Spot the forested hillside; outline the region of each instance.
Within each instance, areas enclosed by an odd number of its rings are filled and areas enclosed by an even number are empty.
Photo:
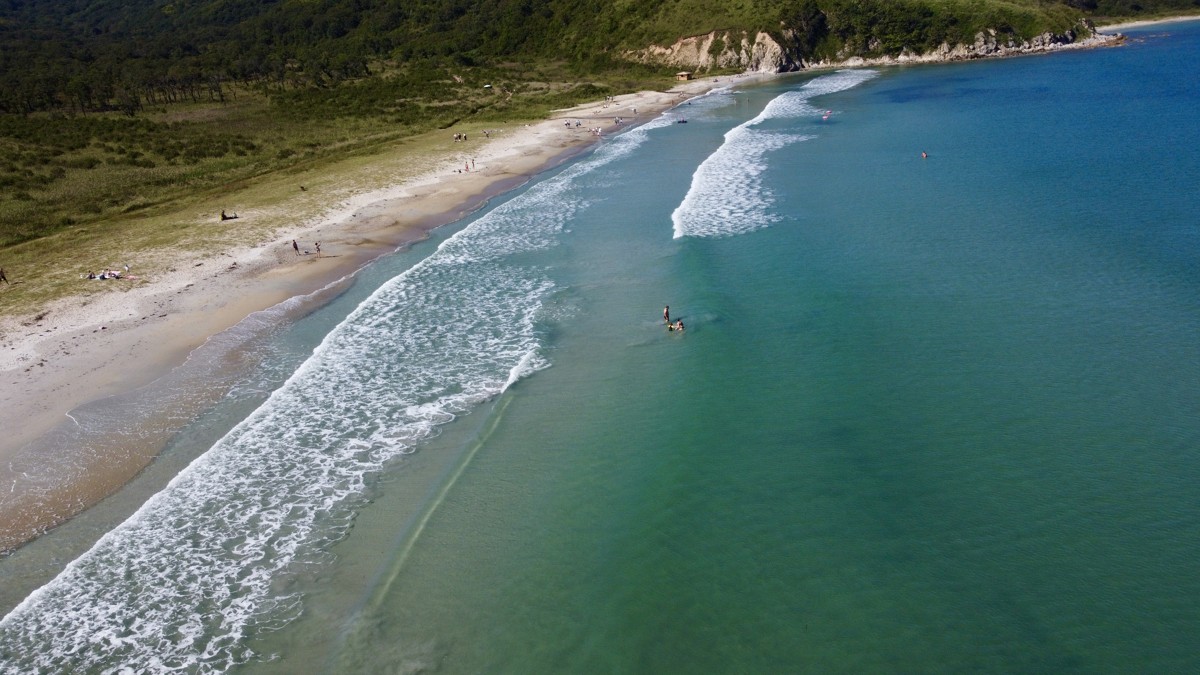
[[[632,63],[633,51],[720,29],[784,36],[805,60],[922,52],[944,43],[970,42],[978,31],[989,29],[1018,38],[1071,29],[1082,16],[1140,18],[1165,12],[1200,11],[1200,0],[660,0],[87,0],[0,0],[0,248],[80,223],[146,208],[189,190],[209,188],[288,167],[298,161],[348,152],[465,120],[480,122],[537,117],[549,109],[627,89],[667,84],[670,68]]]
[[[812,51],[853,45],[857,52],[930,48],[943,41],[968,41],[980,29],[994,28],[1024,37],[1046,30],[1065,30],[1083,13],[1095,16],[1136,16],[1200,8],[1200,0],[1069,0],[1057,3],[1034,0],[677,0],[634,2],[626,0],[195,0],[3,0],[0,13],[0,112],[23,113],[45,110],[87,111],[116,108],[132,113],[144,105],[184,98],[220,100],[230,82],[280,89],[291,87],[327,87],[384,70],[384,63],[409,63],[443,59],[466,66],[507,60],[549,59],[566,62],[582,72],[601,72],[625,51],[717,29],[780,31],[788,27],[807,31]]]

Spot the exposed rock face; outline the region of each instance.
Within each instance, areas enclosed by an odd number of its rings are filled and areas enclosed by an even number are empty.
[[[991,30],[978,33],[973,43],[952,45],[946,42],[930,52],[918,53],[905,48],[895,55],[865,56],[844,51],[831,60],[804,61],[790,29],[781,32],[783,43],[763,31],[751,37],[748,32],[716,31],[703,35],[684,38],[669,47],[654,45],[625,55],[637,62],[660,64],[695,71],[710,71],[716,69],[740,69],[746,72],[770,73],[789,72],[807,68],[880,65],[977,59],[1043,52],[1057,49],[1090,47],[1115,44],[1123,41],[1124,36],[1099,34],[1088,19],[1081,19],[1075,30],[1058,33],[1047,32],[1027,40],[1017,41],[1014,36]],[[879,50],[879,42],[871,38],[867,44],[869,50]]]
[[[748,32],[715,31],[709,34],[684,38],[669,47],[654,45],[638,51],[627,53],[628,58],[639,62],[662,64],[689,70],[706,71],[717,69],[739,68],[751,72],[767,72],[772,73],[799,70],[803,65],[797,55],[786,49],[765,32],[759,32],[751,38]]]

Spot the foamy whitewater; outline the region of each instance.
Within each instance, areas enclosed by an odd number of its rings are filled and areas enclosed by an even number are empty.
[[[367,478],[435,433],[438,426],[498,395],[522,377],[550,365],[540,353],[538,319],[554,284],[539,270],[512,260],[512,256],[555,246],[557,233],[582,205],[565,194],[579,177],[635,149],[648,130],[671,123],[664,118],[615,137],[589,158],[497,208],[445,241],[433,254],[379,288],[325,338],[313,354],[270,398],[131,517],[0,621],[0,668],[5,672],[219,672],[253,657],[245,642],[260,627],[277,627],[298,615],[302,601],[275,588],[278,579],[297,564],[320,560],[325,547],[344,533]]]
[[[128,504],[179,476],[132,519],[113,530],[102,506],[13,555],[12,580],[102,528],[113,532],[0,623],[0,673],[219,671],[258,673],[924,672],[1200,673],[1200,500],[1200,342],[1200,153],[1178,151],[1200,146],[1194,67],[1200,55],[1200,21],[1135,34],[1122,48],[884,70],[775,78],[691,101],[650,125],[610,138],[591,155],[421,245],[367,268],[332,301],[261,341],[271,367],[242,369],[248,392],[223,398],[170,443],[148,481],[116,496]],[[688,330],[668,333],[660,317],[665,304]],[[1113,137],[1137,148],[1113,162]]]
[[[709,237],[739,234],[767,227],[779,218],[769,210],[773,203],[772,195],[762,187],[761,175],[768,167],[765,155],[788,145],[811,139],[810,135],[777,132],[758,128],[765,122],[777,119],[823,116],[823,112],[809,103],[812,98],[852,88],[874,77],[877,72],[868,70],[844,70],[812,80],[799,89],[781,94],[769,103],[758,116],[735,127],[725,134],[723,144],[696,169],[687,195],[672,215],[675,237]]]

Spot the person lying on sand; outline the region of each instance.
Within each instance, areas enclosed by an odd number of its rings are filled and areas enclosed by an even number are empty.
[[[97,280],[120,279],[124,278],[131,279],[136,279],[139,277],[131,276],[123,276],[122,272],[118,270],[112,270],[105,268],[100,275],[97,275],[93,272],[89,271],[86,276],[80,275],[84,278],[91,280]],[[125,267],[126,271],[130,270],[127,264]]]

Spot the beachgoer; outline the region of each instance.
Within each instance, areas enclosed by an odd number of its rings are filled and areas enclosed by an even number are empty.
[[[0,281],[2,281],[7,284],[11,285],[6,276],[4,272],[3,268],[0,268]]]
[[[293,238],[292,245],[296,255],[299,256],[300,252],[297,241]]]
[[[676,322],[675,329],[676,331],[680,331],[680,332],[684,331],[684,325],[681,319]]]
[[[921,155],[923,159],[928,157],[927,153],[924,151],[922,151]]]
[[[92,280],[98,279],[94,272],[90,271],[89,272],[87,276],[87,279]]]
[[[665,323],[670,324],[669,311],[669,305],[664,307],[663,317]]]
[[[315,244],[316,254],[319,259],[321,256],[321,246],[320,242],[316,242]]]

